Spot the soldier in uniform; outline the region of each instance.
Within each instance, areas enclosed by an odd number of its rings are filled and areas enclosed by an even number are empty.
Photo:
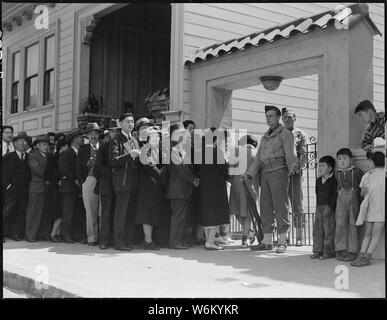
[[[307,162],[307,149],[308,137],[306,133],[294,125],[296,120],[296,115],[293,110],[286,108],[282,108],[282,121],[284,126],[293,134],[297,157],[297,164],[295,167],[293,174],[290,175],[289,187],[288,192],[292,209],[293,221],[296,228],[296,246],[302,245],[302,230],[304,222],[303,211],[303,202],[302,183],[303,179],[302,174],[302,169]]]
[[[277,253],[282,253],[286,252],[287,243],[286,239],[289,228],[289,201],[288,194],[289,176],[293,173],[293,169],[296,164],[296,154],[293,134],[280,124],[281,112],[279,108],[270,105],[265,107],[266,122],[270,128],[261,139],[257,154],[253,162],[242,178],[249,179],[257,175],[260,170],[262,174],[261,187],[261,196],[260,207],[262,218],[262,227],[264,234],[264,238],[260,244],[250,248],[253,250],[272,250],[272,238],[274,218],[276,221],[279,237]]]

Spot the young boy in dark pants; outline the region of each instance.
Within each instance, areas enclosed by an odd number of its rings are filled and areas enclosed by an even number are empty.
[[[312,259],[319,259],[321,260],[335,257],[335,247],[334,243],[335,227],[335,212],[337,193],[337,183],[333,172],[335,165],[335,159],[330,156],[324,156],[319,161],[319,169],[320,177],[317,179],[315,188],[317,199],[314,227],[313,228],[313,252]]]

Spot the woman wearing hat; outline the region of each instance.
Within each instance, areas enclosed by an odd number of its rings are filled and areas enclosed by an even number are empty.
[[[210,139],[209,144],[203,136],[203,144],[202,163],[200,167],[200,173],[201,183],[200,187],[201,195],[201,219],[204,229],[206,239],[205,250],[221,250],[224,248],[219,245],[216,236],[220,226],[229,224],[229,208],[226,182],[228,175],[228,166],[223,152],[220,147],[225,138],[224,132],[220,130],[211,130],[212,135],[209,135]],[[212,154],[212,160],[210,157]]]
[[[158,226],[160,217],[162,213],[162,206],[163,186],[165,185],[166,169],[162,164],[162,154],[160,148],[160,130],[154,127],[149,127],[143,132],[147,139],[147,143],[142,145],[140,158],[138,196],[136,219],[136,224],[140,224],[143,226],[144,240],[142,243],[142,248],[148,250],[157,250],[160,248],[152,241],[153,229]]]

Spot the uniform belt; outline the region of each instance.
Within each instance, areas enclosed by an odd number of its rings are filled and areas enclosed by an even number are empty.
[[[285,157],[275,157],[262,161],[262,167],[264,171],[269,171],[285,167],[287,167]]]

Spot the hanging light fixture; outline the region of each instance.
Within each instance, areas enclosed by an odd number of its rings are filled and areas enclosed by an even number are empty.
[[[264,88],[269,91],[273,91],[279,88],[281,81],[282,83],[283,77],[279,76],[263,76],[259,78]]]

